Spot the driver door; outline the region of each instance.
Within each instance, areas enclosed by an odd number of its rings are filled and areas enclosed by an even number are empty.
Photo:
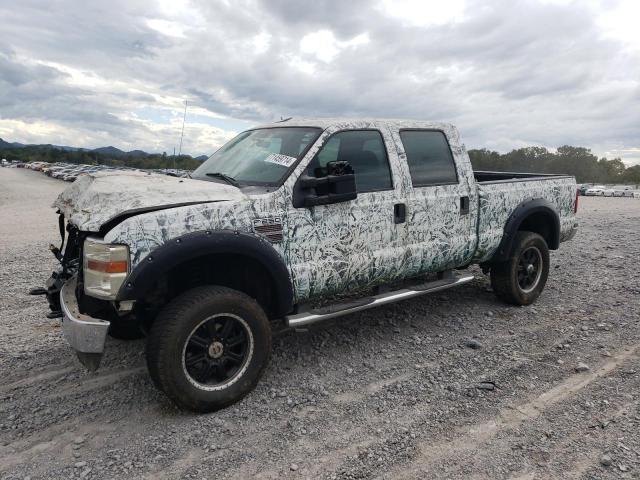
[[[389,162],[388,145],[378,127],[337,131],[326,138],[322,146],[306,167],[305,173],[310,176],[326,176],[326,164],[333,161],[347,161],[354,171],[357,189],[357,199],[333,204],[296,208],[291,205],[287,213],[286,248],[298,302],[309,298],[330,294],[344,293],[380,284],[396,278],[404,255],[404,226],[394,214],[397,205],[402,204],[400,189],[393,181],[398,175]]]

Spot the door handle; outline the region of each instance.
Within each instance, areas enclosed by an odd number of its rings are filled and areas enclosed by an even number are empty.
[[[403,202],[399,204],[395,204],[394,207],[394,224],[398,224],[403,223],[406,221],[406,206]]]
[[[467,196],[463,196],[461,197],[460,198],[460,215],[465,215],[469,214],[469,197]]]

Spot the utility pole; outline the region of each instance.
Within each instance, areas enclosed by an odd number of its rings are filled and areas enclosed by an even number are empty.
[[[178,155],[180,156],[181,155],[181,151],[183,140],[184,130],[186,117],[187,107],[187,101],[185,98],[185,103],[182,128],[181,134],[179,147],[179,151]],[[175,168],[175,155],[174,157],[174,170]]]

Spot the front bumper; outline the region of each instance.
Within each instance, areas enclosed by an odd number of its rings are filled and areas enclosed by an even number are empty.
[[[63,316],[62,323],[64,335],[70,345],[76,352],[81,363],[90,370],[95,370],[99,367],[110,322],[80,313],[75,293],[77,280],[75,276],[66,281],[60,292],[60,303]]]

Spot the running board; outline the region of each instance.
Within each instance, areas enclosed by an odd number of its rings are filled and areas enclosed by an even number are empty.
[[[473,280],[474,276],[468,275],[466,276],[449,278],[428,282],[403,289],[378,295],[371,297],[367,297],[356,300],[312,310],[293,315],[289,315],[285,317],[285,323],[287,327],[294,328],[302,327],[341,316],[365,310],[387,304],[451,288],[465,284]]]

